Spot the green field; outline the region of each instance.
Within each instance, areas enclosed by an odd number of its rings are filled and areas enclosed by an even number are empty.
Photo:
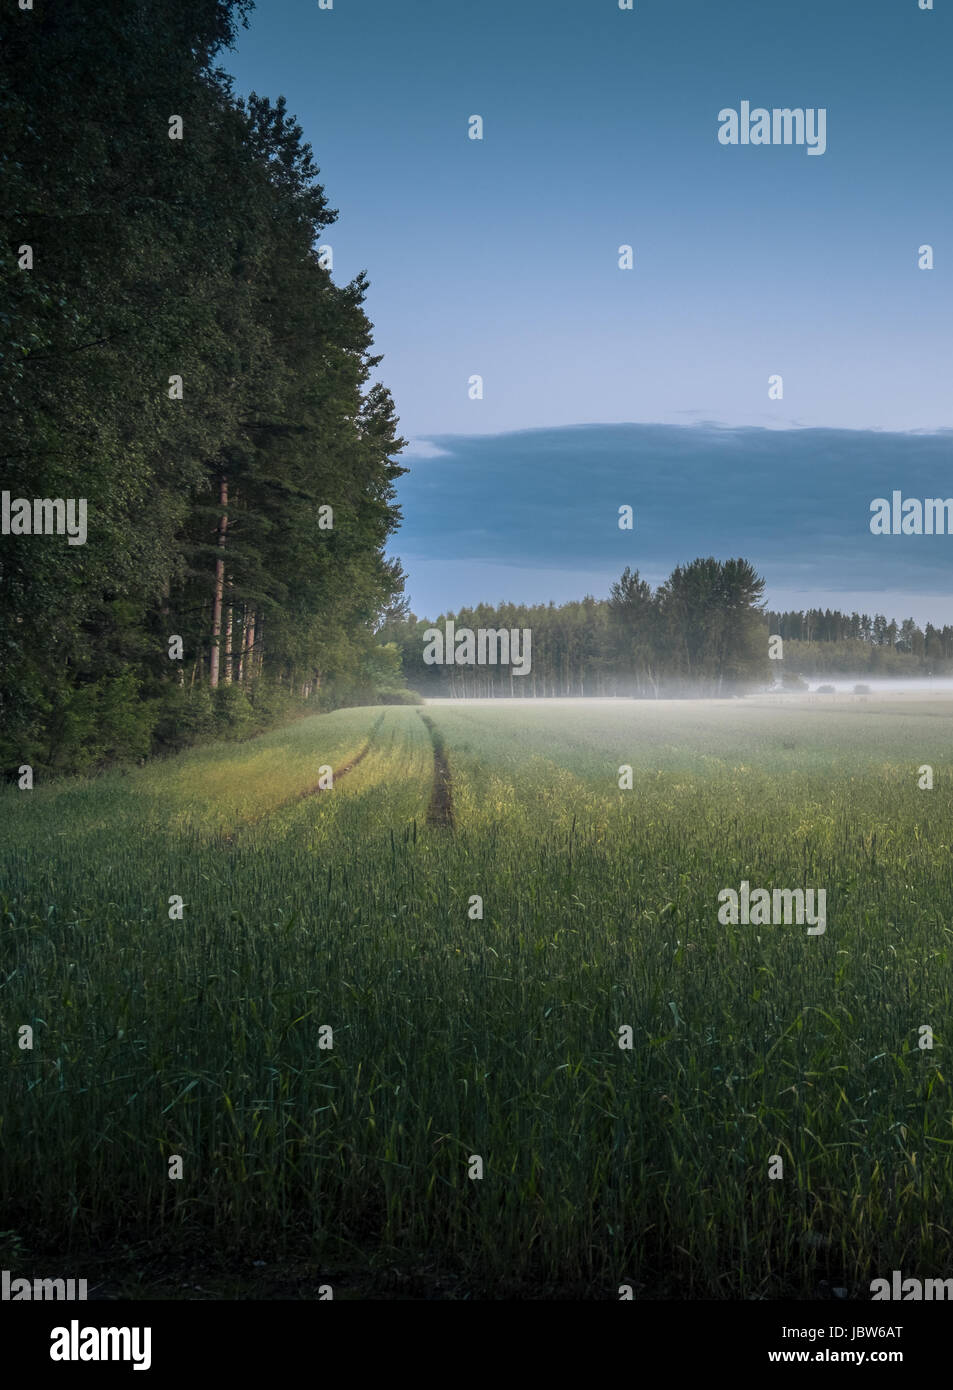
[[[949,1276],[953,1217],[953,1109],[946,1052],[953,1037],[953,815],[949,700],[908,697],[684,702],[480,702],[337,711],[242,744],[199,750],[136,770],[0,793],[0,1203],[0,1265],[99,1276],[105,1294],[308,1296],[327,1281],[337,1297],[616,1297],[627,1282],[639,1298],[814,1298],[824,1281],[867,1299],[870,1280],[898,1269],[918,1277]],[[801,925],[720,925],[717,894],[745,880],[754,886],[827,889],[827,932],[813,937]],[[435,798],[435,742],[450,788]],[[338,770],[333,789],[317,790],[321,765]],[[934,789],[918,789],[920,765],[933,765]],[[17,1045],[21,1025],[35,1029],[32,1052]],[[620,765],[633,766],[633,789],[618,789]],[[183,920],[169,919],[171,895],[184,899]],[[921,1025],[933,1028],[933,1049],[918,1046]],[[182,1157],[182,1179],[169,1179],[170,1155]]]

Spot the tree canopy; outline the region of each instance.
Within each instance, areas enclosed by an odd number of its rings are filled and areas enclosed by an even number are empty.
[[[216,61],[250,8],[243,0],[178,0],[160,5],[104,0],[91,12],[84,0],[62,0],[28,13],[6,6],[0,23],[3,292],[0,307],[2,486],[14,498],[87,499],[88,539],[82,546],[57,535],[4,535],[0,555],[0,748],[6,768],[25,762],[66,770],[181,742],[218,727],[249,728],[286,698],[354,699],[376,677],[375,628],[403,587],[400,565],[384,558],[384,545],[400,519],[394,499],[401,441],[390,395],[375,377],[371,326],[364,311],[366,275],[339,286],[318,241],[334,222],[311,150],[282,98],[239,97]]]

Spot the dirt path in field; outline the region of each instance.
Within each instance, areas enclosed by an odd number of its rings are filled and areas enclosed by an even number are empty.
[[[332,782],[335,782],[359,764],[370,750],[372,742],[368,741],[358,753],[350,762],[333,771],[332,776]],[[319,785],[300,794],[299,800],[311,795],[330,789]]]
[[[369,732],[367,741],[357,754],[347,762],[332,772],[332,784],[336,785],[338,779],[344,776],[356,767],[364,758],[370,750],[375,737],[385,717],[381,714],[375,721]],[[316,784],[306,789],[273,809],[281,809],[290,804],[332,789]]]
[[[243,821],[220,837],[227,843],[232,843],[237,832],[259,822],[289,806],[332,789],[315,784],[271,807],[258,815]],[[357,754],[346,763],[332,771],[332,786],[337,784],[338,780],[355,768],[365,757],[371,749],[374,738],[384,718],[382,713],[370,729],[367,741]]]
[[[433,788],[427,815],[428,825],[454,830],[455,825],[453,806],[451,773],[441,734],[428,716],[421,714],[421,718],[428,729],[433,747],[434,767]]]

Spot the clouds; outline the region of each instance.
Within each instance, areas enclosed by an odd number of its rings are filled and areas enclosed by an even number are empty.
[[[541,574],[557,572],[560,580],[549,597],[558,598],[571,575],[580,577],[571,592],[581,594],[601,574],[607,585],[628,563],[652,579],[699,555],[746,556],[767,579],[769,597],[780,591],[826,592],[832,605],[847,591],[913,596],[948,593],[953,572],[953,536],[871,536],[870,501],[901,485],[907,494],[944,497],[953,492],[953,432],[912,434],[824,429],[795,430],[631,424],[575,426],[476,436],[432,436],[428,442],[439,454],[416,458],[398,488],[405,519],[395,545],[410,572],[410,595],[418,607],[414,562],[426,564],[428,593],[443,569],[474,576],[504,566],[509,598],[531,598],[518,584],[521,571],[537,591]],[[627,504],[635,510],[635,529],[619,530],[618,508]],[[469,601],[500,597],[482,590],[469,592]]]

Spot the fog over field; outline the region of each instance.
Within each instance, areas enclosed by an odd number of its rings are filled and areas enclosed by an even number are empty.
[[[861,701],[866,697],[855,693],[855,685],[863,685],[880,700],[909,696],[953,700],[953,677],[880,679],[861,676],[839,676],[816,678],[808,682],[810,690],[803,692],[778,689],[753,692],[744,696],[715,699],[709,696],[697,696],[706,703],[737,704],[740,698],[746,705],[768,699],[773,703],[796,704],[806,701],[815,706],[820,700],[833,697],[819,694],[818,687],[824,685],[833,686],[835,695]],[[633,704],[683,704],[684,700],[665,700],[635,699],[626,696],[596,697],[557,696],[534,700],[518,697],[501,696],[492,698],[471,697],[463,698],[427,697],[426,704],[442,705],[472,704],[492,706],[502,704],[543,705],[610,706],[622,703]],[[686,692],[685,699],[697,698]]]

